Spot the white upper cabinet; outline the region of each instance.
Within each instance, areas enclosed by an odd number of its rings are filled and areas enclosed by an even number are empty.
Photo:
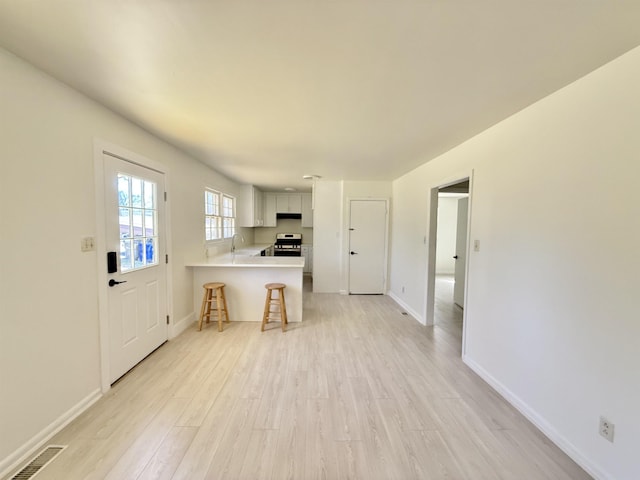
[[[301,226],[304,228],[313,228],[313,219],[312,198],[312,194],[301,194],[302,206],[302,215]]]
[[[301,214],[301,226],[304,228],[313,228],[312,195],[308,193],[296,194],[264,192],[263,195],[263,214],[261,226],[268,227],[277,227],[277,213],[286,213]]]
[[[302,206],[301,195],[293,194],[289,196],[289,213],[302,213]]]
[[[264,193],[264,205],[263,227],[276,227],[277,223],[276,214],[276,194],[272,193]]]
[[[302,198],[299,193],[277,193],[276,196],[276,213],[302,213]]]
[[[302,214],[302,200],[300,194],[276,194],[276,209],[277,213],[293,213]]]
[[[254,186],[252,185],[243,185],[242,187],[240,200],[237,213],[239,225],[241,227],[252,227],[263,226],[264,222],[263,193]]]

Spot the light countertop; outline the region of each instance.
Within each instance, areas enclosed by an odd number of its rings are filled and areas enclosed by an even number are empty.
[[[303,268],[305,261],[304,257],[268,256],[260,256],[260,252],[271,245],[268,244],[264,245],[254,245],[237,249],[235,254],[227,253],[213,257],[199,259],[186,264],[187,267],[229,267],[250,268],[254,267],[263,268]]]

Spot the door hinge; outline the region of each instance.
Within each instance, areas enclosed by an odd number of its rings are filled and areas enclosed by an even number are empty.
[[[167,201],[167,197],[168,197],[166,190],[164,193],[164,199],[165,203]]]
[[[168,264],[169,262],[169,256],[167,253],[165,256],[165,263]]]
[[[168,314],[166,317],[166,322],[168,326],[170,323],[170,317]]]

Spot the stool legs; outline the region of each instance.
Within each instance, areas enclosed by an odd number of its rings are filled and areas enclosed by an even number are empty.
[[[286,326],[288,323],[286,308],[284,293],[284,289],[282,288],[283,289],[279,289],[279,296],[281,312],[281,317],[282,331],[285,332],[286,330]]]
[[[264,332],[265,326],[269,321],[270,308],[271,304],[271,290],[267,289],[267,295],[266,297],[264,310],[261,328],[261,331]]]
[[[205,292],[203,298],[198,326],[199,332],[202,328],[202,324],[210,322],[212,312],[214,307],[213,303],[215,300],[215,310],[217,315],[218,325],[218,329],[221,333],[223,330],[223,320],[226,324],[230,322],[229,318],[224,290],[225,283],[215,283],[213,282],[203,285]],[[215,292],[215,299],[214,296],[214,290]]]
[[[261,331],[264,332],[265,326],[271,318],[272,314],[279,314],[282,331],[286,332],[286,325],[288,324],[284,292],[285,284],[268,284],[264,286],[267,290],[267,295],[266,295],[264,311],[261,328]],[[276,298],[273,297],[274,290],[277,290],[278,294]],[[271,310],[273,304],[278,310]]]

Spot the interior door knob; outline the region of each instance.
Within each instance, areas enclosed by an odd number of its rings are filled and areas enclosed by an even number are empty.
[[[126,281],[117,281],[113,279],[110,279],[108,284],[110,288],[114,286],[122,283],[126,283]]]
[[[358,252],[351,251],[350,254],[352,255],[356,255],[357,253]]]
[[[458,259],[458,255],[456,255],[452,257],[455,259]]]

